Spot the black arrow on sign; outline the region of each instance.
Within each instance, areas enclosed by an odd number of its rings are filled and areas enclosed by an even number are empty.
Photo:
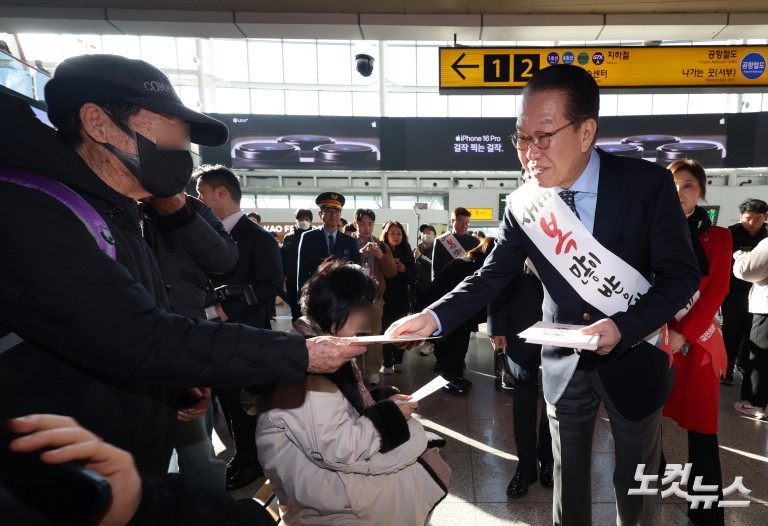
[[[451,68],[464,80],[466,79],[465,75],[460,71],[460,68],[479,68],[479,65],[459,65],[460,61],[466,56],[466,53],[462,53],[452,65]]]

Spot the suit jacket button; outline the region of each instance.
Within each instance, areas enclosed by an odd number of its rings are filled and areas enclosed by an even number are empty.
[[[584,313],[582,317],[583,320],[588,322],[589,320],[590,322],[591,317],[589,313]]]

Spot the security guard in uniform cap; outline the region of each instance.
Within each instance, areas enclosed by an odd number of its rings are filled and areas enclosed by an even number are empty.
[[[357,241],[339,230],[340,216],[345,200],[344,196],[336,192],[324,192],[317,197],[315,201],[320,208],[319,215],[323,223],[323,228],[308,231],[302,234],[298,252],[297,291],[301,291],[303,285],[315,271],[323,260],[330,256],[343,257],[357,264],[361,263]]]

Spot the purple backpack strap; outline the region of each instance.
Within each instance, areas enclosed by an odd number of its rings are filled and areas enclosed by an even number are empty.
[[[98,245],[100,250],[108,255],[113,259],[116,259],[115,241],[108,226],[104,220],[88,202],[75,192],[64,184],[45,176],[28,171],[5,168],[0,168],[0,182],[9,182],[37,190],[51,196],[65,205],[73,212],[89,231]]]

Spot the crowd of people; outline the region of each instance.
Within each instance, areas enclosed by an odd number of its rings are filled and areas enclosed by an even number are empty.
[[[513,140],[528,181],[512,194],[496,237],[469,232],[471,213],[460,206],[452,210],[448,232],[423,223],[413,234],[402,224],[360,207],[343,223],[344,195],[329,190],[316,197],[318,228],[312,228],[315,210],[295,210],[296,229],[279,242],[240,206],[242,191],[236,174],[222,165],[193,168],[187,142],[216,147],[228,139],[225,124],[183,106],[164,73],[142,61],[110,55],[88,55],[62,61],[45,90],[53,129],[39,122],[23,100],[0,93],[4,122],[0,127],[0,217],[5,225],[0,238],[2,305],[0,309],[0,418],[9,422],[0,433],[0,500],[15,524],[159,524],[172,519],[190,524],[272,524],[270,516],[256,502],[230,500],[224,494],[266,476],[271,480],[285,524],[424,524],[448,490],[450,468],[434,445],[441,441],[412,417],[419,404],[386,383],[386,377],[403,371],[406,345],[354,343],[356,334],[439,337],[435,345],[419,344],[421,355],[433,354],[448,395],[467,396],[473,387],[465,372],[471,333],[487,321],[491,346],[501,355],[503,385],[514,384],[513,424],[519,462],[506,490],[511,499],[523,497],[536,480],[553,491],[554,524],[592,523],[590,480],[592,436],[599,405],[608,411],[616,451],[615,490],[619,523],[651,524],[655,497],[635,494],[637,466],[644,463],[646,474],[664,473],[666,460],[661,433],[661,418],[666,415],[688,431],[688,463],[714,500],[723,499],[717,433],[719,389],[734,384],[734,370],[743,377],[737,411],[755,418],[765,417],[768,393],[768,203],[750,198],[741,205],[738,225],[715,227],[700,203],[706,196],[706,169],[696,161],[680,160],[665,168],[640,160],[612,156],[595,147],[600,98],[595,80],[581,68],[566,65],[543,68],[527,83]],[[85,505],[63,511],[19,490],[35,465],[60,466],[58,475],[94,490]],[[517,333],[539,320],[580,325],[583,334],[600,336],[595,351],[526,343]],[[236,447],[226,466],[214,453],[211,438],[214,401],[219,404]],[[294,329],[287,334],[270,328],[276,296],[288,302]],[[725,524],[722,507],[688,509],[695,524]],[[722,306],[723,335],[714,317]],[[193,176],[198,196],[185,190]],[[540,388],[546,403],[537,408]]]

